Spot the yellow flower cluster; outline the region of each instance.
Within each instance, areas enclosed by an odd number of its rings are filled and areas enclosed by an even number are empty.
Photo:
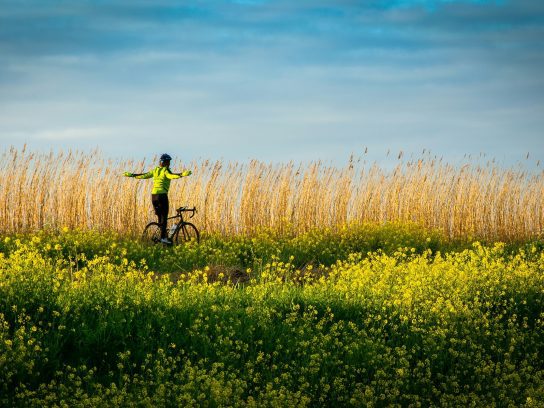
[[[0,239],[0,405],[53,406],[249,406],[540,406],[544,400],[544,254],[538,242],[514,249],[503,244],[485,245],[474,243],[471,247],[443,253],[426,247],[427,237],[392,251],[368,251],[368,238],[347,230],[338,234],[313,232],[279,245],[269,233],[232,241],[213,241],[166,250],[95,233],[66,232],[54,237],[41,232],[28,236],[13,236]],[[181,268],[177,273],[159,273],[148,265],[163,266],[158,256],[183,265],[195,259],[195,270]],[[198,258],[222,260],[223,265],[199,265]],[[332,266],[306,259],[322,260],[337,257]],[[384,234],[382,243],[403,241]],[[236,270],[226,268],[230,261],[239,263]]]

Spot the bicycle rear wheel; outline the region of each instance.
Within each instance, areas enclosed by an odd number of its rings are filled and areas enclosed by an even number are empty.
[[[199,244],[200,239],[200,235],[198,229],[192,223],[184,222],[178,230],[174,238],[174,242],[176,245],[182,243],[194,241]]]
[[[143,233],[142,238],[145,242],[152,244],[156,244],[160,242],[161,238],[161,228],[159,224],[155,222],[150,222],[145,228]]]

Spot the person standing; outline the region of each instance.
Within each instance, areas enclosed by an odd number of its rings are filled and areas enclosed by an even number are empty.
[[[155,213],[158,218],[158,222],[161,227],[161,242],[167,244],[172,244],[167,235],[167,221],[169,209],[168,192],[171,180],[192,175],[192,171],[186,170],[180,173],[172,173],[170,169],[171,155],[165,154],[160,156],[159,166],[146,173],[135,173],[125,172],[124,176],[129,177],[133,177],[137,179],[146,179],[153,178],[152,203]]]

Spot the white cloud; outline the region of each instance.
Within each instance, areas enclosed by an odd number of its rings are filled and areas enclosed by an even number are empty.
[[[63,145],[81,147],[101,144],[106,152],[140,156],[175,150],[196,157],[257,158],[272,160],[321,158],[342,161],[352,152],[362,151],[366,144],[373,151],[430,149],[453,157],[484,149],[494,156],[518,155],[519,150],[543,151],[540,129],[544,128],[544,78],[535,74],[543,67],[542,46],[534,47],[534,37],[542,31],[535,19],[528,28],[511,31],[493,28],[493,19],[477,14],[486,21],[484,32],[479,32],[468,8],[452,16],[441,14],[428,15],[420,10],[393,11],[371,10],[364,21],[347,13],[314,15],[297,23],[298,11],[312,12],[313,6],[279,2],[239,15],[223,4],[219,9],[224,19],[211,18],[170,20],[163,24],[151,14],[134,12],[132,17],[117,18],[115,13],[84,19],[85,45],[69,40],[57,49],[54,36],[43,40],[52,48],[38,46],[5,53],[0,68],[0,141],[4,144],[26,141],[40,147]],[[346,0],[347,10],[362,8]],[[110,32],[104,25],[118,22]],[[507,15],[502,11],[497,20],[504,21]],[[65,40],[69,33],[55,32]],[[86,7],[71,10],[77,14]]]
[[[116,136],[117,132],[113,129],[103,128],[68,128],[65,129],[38,131],[32,134],[27,135],[27,137],[40,141],[60,142],[73,141],[75,142],[91,140],[95,142]]]

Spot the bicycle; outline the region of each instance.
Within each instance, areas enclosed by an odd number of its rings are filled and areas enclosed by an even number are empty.
[[[188,212],[192,213],[189,218],[193,218],[196,211],[196,207],[191,208],[181,207],[176,210],[176,215],[166,219],[169,220],[174,220],[179,219],[179,222],[175,222],[168,230],[168,236],[171,240],[173,245],[177,245],[181,242],[189,242],[194,240],[198,244],[200,241],[200,234],[195,225],[184,220],[183,213]],[[151,222],[144,227],[143,239],[154,244],[161,242],[161,227],[159,223],[155,222]]]

